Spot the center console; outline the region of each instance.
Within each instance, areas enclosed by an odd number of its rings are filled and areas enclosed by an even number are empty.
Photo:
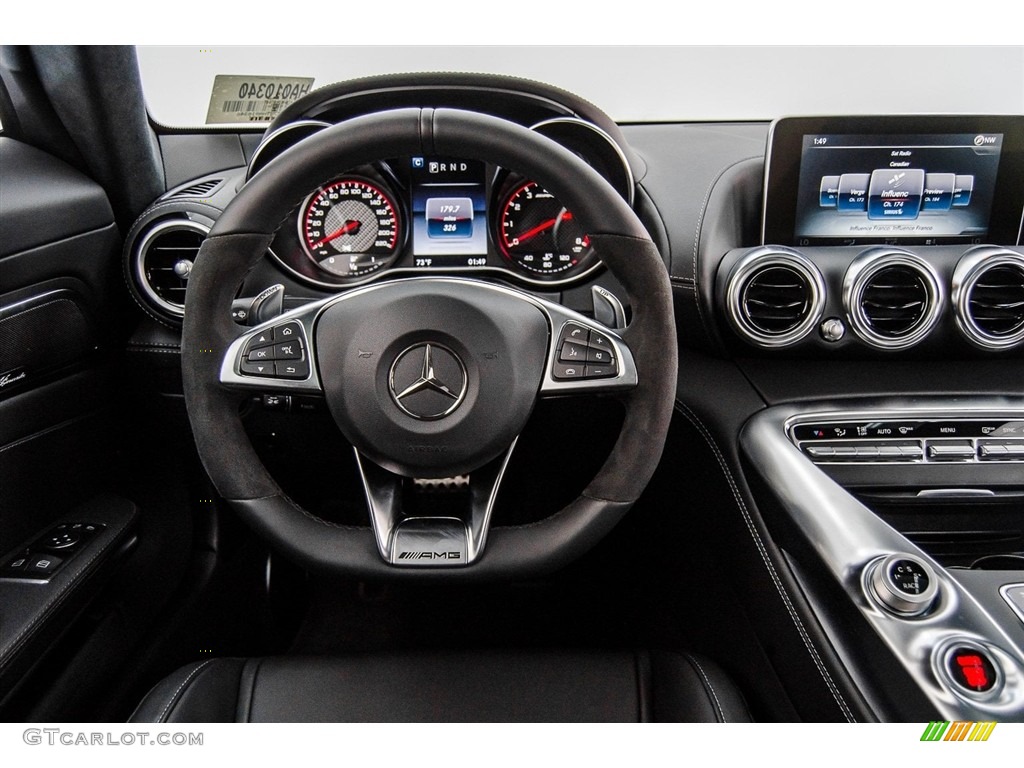
[[[878,654],[851,648],[857,614],[870,628],[932,707],[949,720],[1001,721],[1024,720],[1024,559],[1018,556],[1024,508],[1023,401],[1005,398],[917,399],[844,403],[810,402],[770,407],[751,418],[741,434],[742,451],[775,503],[781,527],[792,531],[815,562],[813,567],[793,568],[806,579],[805,589],[837,649],[865,691],[881,690],[880,677],[886,662]],[[988,547],[967,555],[931,547],[926,520],[931,515],[934,535],[945,525],[953,541],[959,533],[977,538],[978,528],[988,529]],[[848,605],[829,604],[828,593],[845,593]],[[832,585],[812,585],[811,573],[828,575]],[[917,511],[902,520],[892,509]]]

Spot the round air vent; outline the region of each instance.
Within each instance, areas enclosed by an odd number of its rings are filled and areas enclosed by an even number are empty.
[[[141,294],[158,313],[178,318],[183,317],[186,288],[191,269],[199,249],[209,230],[204,225],[185,219],[173,219],[159,222],[146,231],[139,240],[133,254],[133,274]]]
[[[825,288],[823,278],[814,264],[797,252],[772,247],[755,250],[742,258],[730,276],[727,288],[727,303],[731,321],[739,332],[761,346],[774,347],[786,346],[802,339],[813,329],[821,316],[824,302]]]
[[[844,282],[844,302],[851,326],[862,339],[873,346],[889,349],[903,349],[918,343],[931,331],[938,319],[943,297],[941,285],[933,268],[921,258],[909,252],[886,250],[870,250],[858,256],[849,267]]]
[[[966,252],[954,270],[952,298],[955,307],[958,326],[967,338],[978,346],[989,349],[1005,349],[1019,344],[1024,338],[1024,255],[1012,251],[986,246]]]

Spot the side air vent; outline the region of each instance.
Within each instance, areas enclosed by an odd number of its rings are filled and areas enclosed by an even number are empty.
[[[821,316],[824,302],[825,288],[823,278],[814,264],[797,252],[774,247],[758,249],[744,256],[734,269],[727,285],[727,302],[730,318],[737,331],[761,346],[780,347],[795,343],[806,336],[815,326]]]
[[[1024,255],[1012,251],[986,246],[966,252],[954,270],[952,299],[956,310],[957,323],[963,333],[973,343],[986,349],[1006,349],[1024,341]]]
[[[224,179],[216,178],[202,181],[170,194],[167,199],[173,199],[193,197],[202,198],[206,197],[222,183]]]
[[[858,256],[849,267],[844,282],[844,302],[851,326],[862,339],[873,346],[889,349],[903,349],[918,343],[931,331],[938,319],[943,297],[942,287],[933,268],[921,258],[909,252],[873,249]]]
[[[209,230],[205,226],[186,219],[173,219],[158,223],[148,230],[139,240],[133,256],[133,273],[142,294],[159,313],[179,318],[183,316],[186,289],[189,276],[198,251]]]

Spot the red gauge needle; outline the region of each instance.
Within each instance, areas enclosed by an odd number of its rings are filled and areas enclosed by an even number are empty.
[[[344,234],[357,231],[360,226],[361,222],[357,220],[347,220],[343,226],[327,235],[315,242],[309,245],[312,251],[327,243]]]
[[[573,220],[572,212],[566,211],[557,217],[545,221],[515,237],[521,243],[534,237],[544,231],[552,227],[561,220],[562,221]]]

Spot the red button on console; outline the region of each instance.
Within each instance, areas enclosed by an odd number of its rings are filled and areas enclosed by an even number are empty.
[[[995,684],[997,679],[995,667],[989,657],[978,649],[965,647],[958,647],[950,653],[948,668],[953,679],[959,686],[974,692],[981,693],[991,690]]]

